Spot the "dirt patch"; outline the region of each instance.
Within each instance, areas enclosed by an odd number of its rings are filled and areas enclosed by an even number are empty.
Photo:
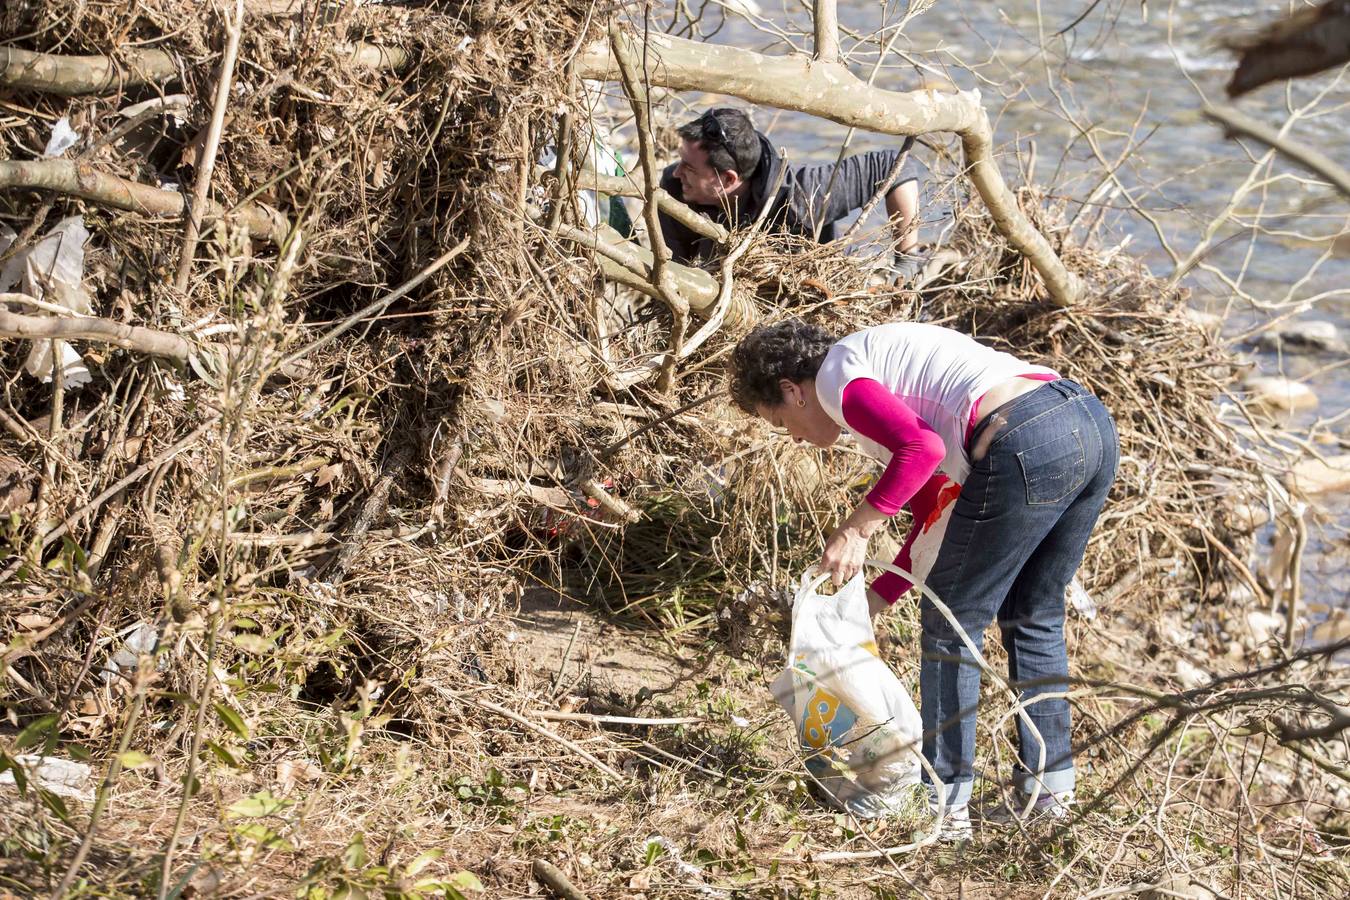
[[[525,593],[518,612],[513,615],[513,639],[519,663],[556,689],[556,696],[576,695],[599,698],[626,705],[657,695],[673,693],[696,676],[697,667],[682,655],[679,648],[648,631],[607,621],[589,608],[556,592],[541,590]]]

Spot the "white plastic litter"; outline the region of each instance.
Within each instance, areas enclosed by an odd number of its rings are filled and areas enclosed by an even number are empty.
[[[1096,602],[1083,586],[1076,576],[1069,584],[1066,592],[1071,606],[1085,619],[1091,620],[1097,616],[1097,607]]]
[[[108,683],[120,672],[129,672],[135,669],[140,655],[152,652],[158,639],[158,633],[152,624],[141,621],[123,632],[123,642],[120,648],[110,653],[102,671],[103,680]],[[161,660],[160,667],[167,665],[167,660]]]
[[[44,158],[59,158],[69,149],[79,142],[80,136],[71,126],[68,117],[62,117],[55,123],[43,154]]]
[[[73,798],[88,802],[94,798],[90,784],[93,770],[88,765],[54,757],[26,754],[13,757],[14,761],[23,767],[25,776],[30,783],[59,796]],[[12,772],[7,770],[0,774],[0,784],[15,785],[16,781]]]
[[[793,720],[809,771],[836,805],[861,818],[875,818],[905,811],[913,795],[907,788],[919,781],[922,726],[919,714],[906,688],[878,655],[862,574],[857,575],[834,596],[823,596],[815,592],[825,576],[812,577],[804,574],[794,601],[787,669],[770,686],[775,698]]]
[[[649,851],[652,846],[660,848],[669,858],[681,874],[700,882],[705,874],[699,867],[683,859],[678,847],[664,835],[655,834],[648,837],[643,851]],[[705,896],[720,897],[730,896],[727,892],[700,884],[699,893]]]
[[[118,111],[118,115],[129,120],[151,109],[160,109],[180,124],[185,121],[184,111],[188,108],[190,102],[188,96],[184,94],[175,94],[162,97],[156,97],[125,107]]]
[[[41,301],[62,306],[77,314],[89,315],[92,311],[90,298],[83,285],[84,263],[84,246],[90,236],[80,215],[61,220],[41,239],[11,258],[0,273],[0,292],[16,290]],[[89,383],[92,377],[79,354],[65,341],[56,341],[61,358],[63,382],[67,390]],[[53,380],[52,341],[34,341],[24,368],[45,383]],[[0,236],[0,252],[7,248],[13,239]],[[25,314],[35,314],[33,309],[24,309]]]
[[[623,176],[626,170],[616,149],[612,146],[611,135],[599,134],[599,126],[595,126],[597,132],[593,135],[588,154],[588,166],[602,175]],[[583,216],[589,227],[593,228],[602,223],[610,223],[612,208],[623,203],[622,198],[613,197],[590,190],[576,192]],[[545,148],[538,158],[539,165],[550,168],[556,164],[556,150],[551,146]]]

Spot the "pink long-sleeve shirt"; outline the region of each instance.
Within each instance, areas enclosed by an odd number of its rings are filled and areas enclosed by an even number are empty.
[[[890,450],[891,459],[867,496],[867,501],[880,512],[892,517],[904,506],[909,505],[914,524],[895,560],[897,567],[912,570],[911,552],[916,538],[932,525],[942,510],[959,492],[960,486],[938,470],[947,452],[943,439],[917,412],[878,381],[868,378],[855,378],[845,385],[841,400],[841,411],[848,429]],[[911,587],[911,582],[888,571],[877,578],[870,587],[889,603],[893,603]],[[964,436],[967,442],[976,423],[980,405],[978,401],[972,405]],[[1052,380],[1055,376],[1042,373],[1030,373],[1020,376],[1038,380]]]

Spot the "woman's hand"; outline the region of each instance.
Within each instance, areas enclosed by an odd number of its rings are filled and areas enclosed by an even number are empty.
[[[860,571],[867,557],[867,547],[871,536],[888,517],[864,500],[827,540],[819,569],[822,574],[829,573],[836,588],[848,581]]]
[[[846,524],[837,529],[827,540],[822,558],[818,568],[822,574],[827,573],[831,574],[833,584],[837,587],[848,581],[861,570],[867,555],[868,538],[864,536],[856,529]]]

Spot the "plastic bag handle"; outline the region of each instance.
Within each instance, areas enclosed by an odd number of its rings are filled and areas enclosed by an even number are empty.
[[[826,572],[817,575],[811,582],[799,591],[808,590],[813,592],[830,577],[830,573]],[[813,569],[817,569],[816,565],[811,565],[803,574],[808,575]]]

